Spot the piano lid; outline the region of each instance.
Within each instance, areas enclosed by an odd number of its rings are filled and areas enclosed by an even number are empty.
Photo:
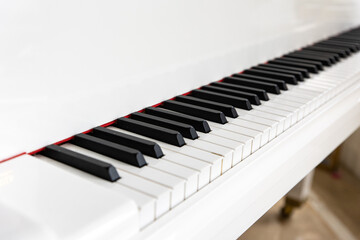
[[[158,0],[148,1],[47,1],[43,0],[35,1],[15,0],[0,2],[0,77],[1,81],[0,96],[0,160],[24,152],[29,152],[158,102],[215,80],[317,40],[347,29],[360,23],[359,1],[311,0],[210,1],[188,0],[171,2]]]

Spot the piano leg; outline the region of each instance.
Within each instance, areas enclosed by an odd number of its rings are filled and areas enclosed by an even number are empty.
[[[328,168],[331,172],[332,176],[335,178],[339,178],[340,176],[339,170],[340,164],[340,154],[342,145],[341,145],[335,149],[329,156],[328,158],[329,164],[329,168]]]
[[[301,206],[307,199],[310,193],[313,178],[314,172],[314,170],[311,172],[306,176],[292,189],[287,193],[286,197],[285,206],[281,209],[280,216],[283,219],[288,219],[292,214],[294,209]]]

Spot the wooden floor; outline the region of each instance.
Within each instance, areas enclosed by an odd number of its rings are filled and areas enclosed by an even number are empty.
[[[345,169],[341,167],[339,179],[325,170],[317,169],[315,175],[313,185],[312,192],[307,202],[300,209],[296,210],[290,220],[283,222],[279,221],[279,212],[284,202],[283,198],[237,240],[326,240],[353,240],[360,239],[360,180],[354,176]]]

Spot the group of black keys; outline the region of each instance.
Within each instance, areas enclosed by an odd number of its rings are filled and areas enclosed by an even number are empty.
[[[268,93],[277,94],[287,90],[287,84],[295,85],[309,77],[309,73],[315,74],[332,65],[360,50],[360,27],[349,31],[327,39],[274,59],[246,70],[241,73],[236,73],[217,82],[213,82],[198,89],[192,90],[189,94],[177,96],[172,100],[168,100],[156,107],[149,107],[139,112],[132,113],[129,117],[118,118],[112,126],[118,128],[141,135],[179,147],[185,144],[184,138],[198,139],[197,131],[207,133],[211,131],[208,121],[224,124],[228,123],[226,117],[235,118],[239,117],[234,107],[251,111],[253,105],[261,105],[260,100],[269,101]],[[158,159],[162,157],[163,153],[159,145],[155,142],[144,139],[102,127],[96,127],[86,134],[81,133],[74,136],[70,141],[73,144],[137,167],[142,167],[147,165],[143,155],[147,155]],[[53,144],[45,147],[39,154],[112,182],[121,179],[115,167],[108,163]]]

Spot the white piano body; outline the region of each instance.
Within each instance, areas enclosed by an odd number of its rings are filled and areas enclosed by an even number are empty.
[[[357,26],[360,22],[360,4],[356,1],[306,1],[302,0],[244,1],[126,1],[63,1],[59,2],[14,0],[0,2],[1,35],[0,44],[0,113],[0,160],[9,160],[0,164],[0,209],[11,221],[0,220],[0,234],[10,237],[8,229],[24,222],[24,233],[33,232],[34,239],[77,239],[81,238],[186,239],[195,238],[218,239],[234,239],[240,235],[356,129],[360,123],[360,90],[359,53],[350,60],[357,69],[351,70],[347,64],[341,72],[346,73],[351,85],[298,123],[148,226],[140,230],[136,208],[131,199],[115,193],[108,185],[96,180],[89,180],[87,175],[55,163],[40,162],[27,154],[43,147],[172,97],[306,45]],[[41,176],[49,168],[55,168],[59,177],[51,176],[48,182],[42,182],[40,177],[32,180],[36,172]],[[92,198],[87,205],[59,201],[50,208],[45,203],[65,200],[66,191],[79,203]],[[62,183],[59,178],[67,176],[77,184],[71,185],[70,180]],[[79,196],[82,184],[90,190]],[[68,219],[64,211],[72,211],[73,220]],[[107,196],[106,200],[95,196],[100,192]],[[87,218],[98,219],[87,226]],[[89,206],[99,211],[87,212]],[[20,229],[15,239],[22,236]],[[103,205],[114,206],[110,210]],[[42,195],[46,190],[50,195]],[[52,189],[51,184],[59,185]]]

